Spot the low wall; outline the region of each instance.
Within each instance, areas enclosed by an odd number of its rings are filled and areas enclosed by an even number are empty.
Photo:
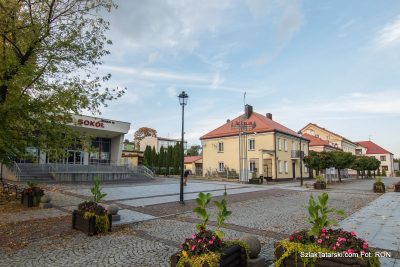
[[[0,168],[2,168],[2,174],[4,179],[14,181],[18,181],[18,179],[13,171],[4,164],[0,163]]]
[[[67,172],[63,173],[59,172],[61,173],[53,173],[51,174],[54,179],[55,180],[59,182],[93,182],[96,176],[98,176],[99,177],[101,181],[118,181],[130,179],[133,177],[132,173],[118,173],[112,172],[114,173],[107,172],[89,173],[83,172],[85,173],[73,173]]]

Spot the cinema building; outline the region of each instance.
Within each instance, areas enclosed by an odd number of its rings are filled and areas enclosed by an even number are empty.
[[[52,161],[50,156],[36,148],[29,148],[28,152],[36,158],[36,163],[42,164],[51,163],[73,164],[80,165],[104,164],[121,163],[121,158],[123,146],[124,136],[129,131],[130,123],[89,116],[77,115],[73,115],[74,124],[70,126],[83,135],[89,135],[93,137],[91,151],[84,151],[81,147],[77,146],[70,148],[65,148],[68,156],[64,159],[60,160],[56,162]]]

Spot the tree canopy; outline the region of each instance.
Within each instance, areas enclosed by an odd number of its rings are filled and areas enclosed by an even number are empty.
[[[157,131],[154,129],[147,127],[140,127],[134,134],[134,141],[136,149],[140,150],[140,143],[144,138],[148,136],[157,137]]]
[[[192,145],[194,146],[190,146],[190,147],[186,152],[186,156],[199,156],[200,154],[201,146],[199,145]]]
[[[99,113],[99,108],[108,101],[119,97],[125,92],[117,88],[111,89],[104,86],[110,75],[98,76],[96,72],[98,66],[102,64],[102,58],[109,53],[106,46],[112,42],[104,35],[109,28],[109,23],[99,16],[103,10],[110,11],[115,6],[111,0],[49,0],[39,1],[17,0],[0,0],[0,161],[8,162],[14,158],[24,155],[27,146],[32,146],[46,150],[62,150],[77,140],[78,134],[66,125],[73,123],[71,114],[87,111],[95,114]]]

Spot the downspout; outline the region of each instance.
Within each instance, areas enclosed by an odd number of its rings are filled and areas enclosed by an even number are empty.
[[[274,150],[275,154],[274,152],[275,158],[275,177],[276,181],[278,179],[277,172],[277,167],[278,169],[277,162],[277,156],[276,141],[276,132],[274,132]]]
[[[301,181],[300,185],[303,186],[303,179],[302,164],[302,145],[301,140],[302,140],[300,136],[300,183]]]

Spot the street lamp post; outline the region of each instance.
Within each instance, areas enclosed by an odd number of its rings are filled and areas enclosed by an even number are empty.
[[[180,104],[182,107],[182,123],[181,142],[181,170],[180,189],[180,204],[184,204],[184,193],[183,188],[184,168],[184,108],[186,104],[187,106],[187,101],[189,96],[184,92],[186,91],[182,91],[182,92],[179,96],[178,95]]]

